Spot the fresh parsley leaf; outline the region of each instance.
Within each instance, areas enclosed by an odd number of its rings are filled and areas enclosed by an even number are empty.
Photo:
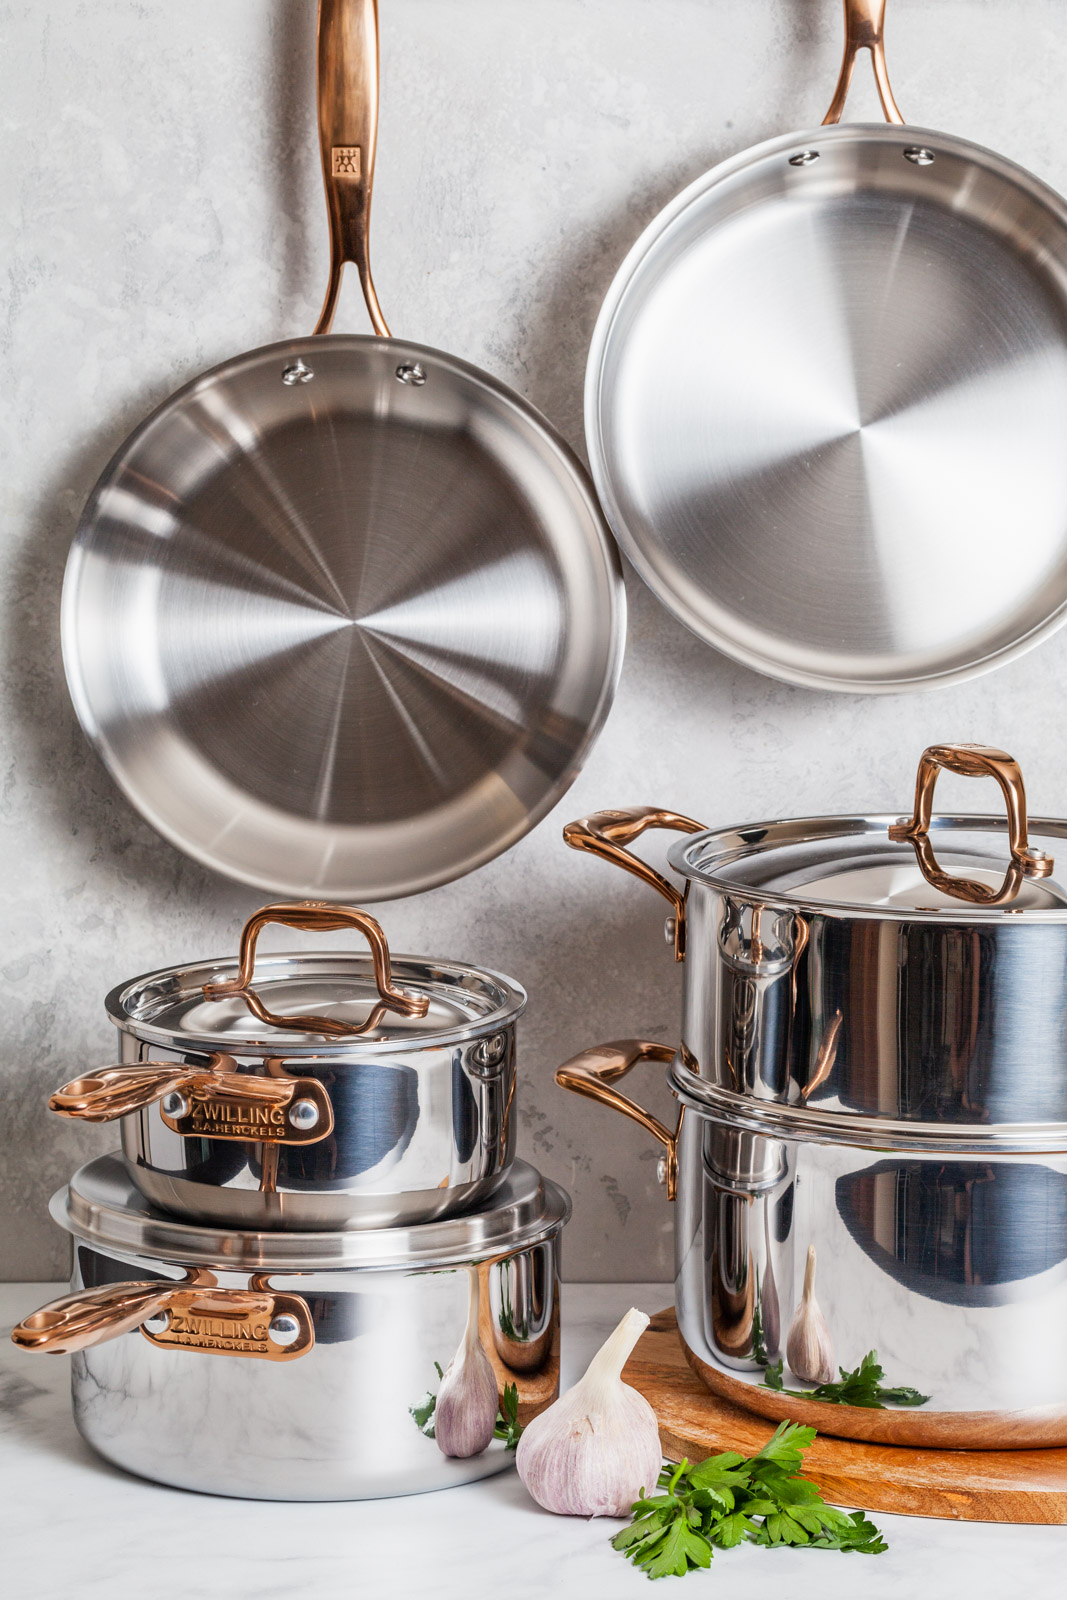
[[[682,1576],[692,1569],[709,1567],[714,1549],[731,1549],[746,1541],[769,1548],[814,1548],[877,1554],[888,1548],[877,1529],[861,1512],[849,1513],[826,1504],[817,1486],[799,1473],[804,1452],[815,1438],[815,1429],[783,1422],[759,1452],[748,1459],[736,1452],[721,1453],[693,1466],[687,1460],[663,1467],[655,1495],[643,1490],[631,1510],[632,1522],[614,1537],[611,1544],[651,1578]]]
[[[427,1393],[423,1401],[416,1405],[409,1407],[409,1412],[420,1432],[430,1439],[435,1437],[434,1415],[436,1406],[437,1395]]]
[[[517,1386],[513,1384],[505,1384],[501,1407],[498,1413],[497,1422],[494,1432],[494,1438],[503,1440],[508,1450],[515,1450],[524,1428],[518,1422],[518,1409]]]
[[[781,1360],[765,1368],[763,1386],[794,1398],[820,1401],[870,1409],[885,1409],[888,1404],[911,1407],[925,1405],[930,1397],[909,1386],[887,1387],[883,1385],[884,1371],[877,1359],[877,1352],[872,1350],[865,1355],[856,1369],[849,1371],[840,1367],[840,1380],[822,1384],[806,1390],[784,1389],[782,1376],[783,1365]]]

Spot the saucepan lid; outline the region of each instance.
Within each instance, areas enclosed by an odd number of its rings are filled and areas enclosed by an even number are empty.
[[[392,956],[380,925],[367,913],[352,907],[303,904],[273,904],[257,912],[243,928],[238,958],[201,962],[151,973],[118,986],[106,999],[107,1012],[116,1026],[145,1042],[169,1048],[247,1054],[345,1053],[357,1043],[361,1054],[403,1045],[409,1047],[456,1042],[511,1024],[525,1009],[527,997],[520,985],[500,974],[458,963]],[[369,953],[336,952],[256,956],[256,939],[268,922],[317,931],[357,930],[368,940]]]
[[[515,1161],[487,1204],[467,1214],[416,1225],[320,1233],[236,1230],[179,1221],[151,1205],[135,1187],[120,1155],[97,1158],[78,1169],[67,1186],[52,1196],[51,1217],[75,1237],[104,1250],[182,1264],[242,1272],[443,1267],[485,1260],[534,1243],[558,1231],[570,1216],[570,1200],[564,1191],[525,1162]]]
[[[1058,855],[1067,869],[1067,822],[1055,819],[1027,819],[1025,789],[1017,763],[1004,752],[983,745],[930,746],[920,761],[912,816],[868,815],[820,817],[756,823],[695,834],[676,845],[670,854],[671,865],[684,876],[730,894],[759,895],[762,901],[799,907],[907,917],[940,914],[957,919],[1019,917],[1061,921],[1067,911],[1067,882],[1053,876]],[[965,776],[994,776],[1006,800],[1006,816],[932,815],[933,790],[941,769]]]

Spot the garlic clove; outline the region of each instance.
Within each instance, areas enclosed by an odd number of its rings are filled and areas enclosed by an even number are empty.
[[[444,1455],[456,1458],[469,1458],[485,1450],[493,1438],[499,1409],[499,1397],[496,1374],[479,1340],[480,1285],[476,1269],[468,1268],[469,1284],[468,1315],[463,1341],[442,1377],[434,1415],[434,1434],[438,1447]]]
[[[583,1378],[526,1426],[516,1450],[516,1467],[529,1494],[544,1508],[560,1515],[625,1517],[642,1489],[654,1490],[663,1461],[657,1420],[651,1406],[636,1390],[622,1382],[621,1372],[650,1318],[632,1308],[593,1358]]]
[[[813,1245],[809,1245],[802,1296],[793,1318],[786,1345],[786,1359],[789,1367],[798,1379],[815,1384],[832,1382],[836,1375],[834,1346],[828,1326],[815,1297],[816,1252]]]

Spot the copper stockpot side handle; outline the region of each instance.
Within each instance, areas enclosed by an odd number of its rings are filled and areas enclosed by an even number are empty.
[[[989,906],[1008,904],[1015,898],[1024,879],[1048,877],[1054,868],[1054,859],[1043,852],[1029,849],[1025,787],[1019,765],[1009,754],[997,748],[970,744],[929,746],[921,757],[917,773],[913,816],[889,827],[889,838],[912,843],[920,869],[929,883],[945,894],[970,903]],[[975,880],[950,875],[939,866],[929,835],[936,782],[941,769],[963,777],[995,777],[1005,798],[1011,860],[998,890]]]
[[[110,1284],[69,1294],[30,1314],[11,1331],[12,1342],[25,1351],[57,1354],[74,1353],[108,1341],[139,1328],[147,1339],[160,1348],[181,1349],[280,1361],[296,1359],[314,1346],[314,1329],[309,1307],[301,1297],[262,1289],[258,1284],[250,1289],[221,1289],[209,1284],[174,1283],[156,1280]]]
[[[370,319],[377,336],[391,336],[379,304],[370,268],[369,235],[377,136],[379,88],[378,0],[319,0],[317,47],[317,98],[320,147],[330,235],[330,262],[328,286],[314,335],[329,334],[336,311],[344,265],[350,261],[356,266]]]
[[[212,1071],[215,1062],[232,1061],[230,1057],[215,1057],[204,1068],[192,1069],[179,1063],[147,1062],[136,1065],[120,1064],[99,1069],[67,1083],[50,1096],[48,1106],[52,1112],[70,1119],[98,1123],[114,1121],[136,1110],[152,1105],[170,1093],[188,1093],[191,1086]]]
[[[570,848],[594,854],[620,867],[651,886],[667,900],[673,909],[673,942],[676,960],[681,961],[685,955],[686,890],[679,889],[654,868],[627,850],[626,846],[649,829],[664,829],[692,834],[706,831],[704,825],[672,811],[646,806],[600,811],[566,825],[563,830],[564,841]]]
[[[563,1088],[608,1106],[635,1121],[664,1145],[666,1150],[666,1184],[668,1200],[674,1201],[677,1190],[677,1139],[681,1124],[681,1115],[676,1129],[672,1132],[652,1114],[611,1086],[644,1061],[669,1063],[676,1053],[671,1047],[649,1041],[621,1040],[586,1049],[561,1066],[555,1074],[556,1083]]]
[[[356,908],[315,902],[276,903],[260,909],[246,923],[240,936],[239,969],[236,979],[203,985],[205,998],[240,997],[259,1020],[279,1028],[331,1036],[358,1036],[376,1026],[385,1010],[418,1018],[426,1015],[429,1005],[428,997],[410,994],[392,984],[390,954],[384,931],[374,917]],[[340,931],[353,928],[365,937],[370,947],[380,1003],[363,1023],[349,1023],[315,1015],[286,1016],[270,1012],[252,988],[257,939],[264,926],[275,923],[307,931]]]
[[[839,124],[844,110],[858,53],[865,49],[870,51],[875,82],[884,117],[888,123],[902,125],[904,119],[896,103],[889,81],[884,52],[884,17],[886,0],[844,0],[845,40],[842,61],[832,102],[823,120],[823,125]]]

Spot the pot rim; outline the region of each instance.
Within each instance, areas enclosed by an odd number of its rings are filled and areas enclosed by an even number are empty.
[[[66,1232],[96,1248],[184,1265],[208,1266],[223,1271],[298,1272],[316,1270],[436,1270],[490,1260],[530,1246],[559,1233],[572,1213],[568,1193],[525,1162],[516,1161],[491,1204],[471,1213],[423,1224],[331,1232],[259,1232],[183,1222],[151,1207],[133,1184],[119,1154],[111,1154],[84,1164],[50,1200],[50,1215]]]
[[[726,875],[723,868],[787,844],[833,840],[866,840],[890,859],[889,850],[903,865],[915,860],[911,845],[892,842],[888,830],[906,820],[898,813],[867,812],[832,816],[826,815],[747,822],[685,835],[667,852],[670,865],[682,878],[743,902],[754,901],[770,909],[810,912],[832,918],[940,924],[978,922],[995,924],[1009,920],[1058,925],[1067,922],[1067,904],[1057,907],[984,906],[960,899],[936,908],[867,905],[769,887]],[[935,838],[954,829],[1007,836],[1007,819],[989,814],[940,813],[931,818],[930,833]],[[1067,819],[1033,816],[1028,819],[1031,835],[1067,840]],[[711,845],[718,845],[710,864],[694,859]]]
[[[357,1050],[361,1058],[371,1055],[409,1054],[422,1049],[466,1042],[512,1025],[528,1006],[526,988],[503,973],[462,963],[408,955],[391,956],[392,977],[409,990],[439,992],[452,998],[470,991],[467,985],[471,979],[499,992],[499,1001],[482,1015],[424,1031],[412,1027],[383,1038],[355,1034],[340,1038],[276,1031],[239,1037],[227,1032],[161,1026],[130,1012],[130,998],[146,988],[172,983],[171,1000],[194,996],[207,984],[233,980],[239,967],[233,956],[153,970],[117,985],[105,996],[105,1010],[114,1027],[140,1041],[169,1049],[223,1051],[239,1058],[277,1056],[281,1045],[285,1056],[335,1059],[341,1064]],[[256,978],[342,976],[347,972],[369,980],[374,973],[370,955],[325,951],[266,953],[257,960]]]
[[[843,1145],[869,1149],[905,1150],[947,1155],[968,1154],[983,1155],[1067,1154],[1067,1123],[1005,1123],[989,1125],[954,1123],[916,1123],[746,1097],[697,1077],[676,1057],[667,1071],[668,1085],[683,1105],[710,1120],[735,1129],[795,1142]]]

